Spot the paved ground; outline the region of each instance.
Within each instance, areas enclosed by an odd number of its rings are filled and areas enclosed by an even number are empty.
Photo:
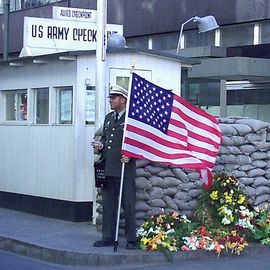
[[[101,238],[101,234],[97,232],[95,227],[89,223],[76,223],[42,217],[0,208],[0,249],[41,260],[59,264],[97,266],[125,266],[135,264],[163,264],[168,262],[162,253],[137,250],[125,250],[125,240],[120,237],[119,242],[118,252],[113,252],[113,247],[109,247],[95,248],[92,246],[93,242]],[[172,258],[174,262],[182,262],[188,260],[214,258],[218,257],[215,253],[198,251],[192,252],[180,252],[173,254]],[[270,254],[270,250],[268,246],[258,245],[251,245],[243,256],[248,256],[259,254]],[[225,257],[231,255],[221,255]]]

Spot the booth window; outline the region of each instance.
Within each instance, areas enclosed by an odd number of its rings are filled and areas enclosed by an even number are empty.
[[[57,112],[58,110],[57,117],[57,123],[60,124],[72,124],[73,120],[73,91],[72,87],[59,87],[61,88],[56,88],[57,92]]]
[[[18,90],[14,91],[5,91],[6,109],[5,121],[27,121],[27,90]]]
[[[95,121],[95,86],[86,85],[86,95],[85,114],[86,124],[93,124]]]
[[[38,89],[33,89],[34,91],[34,107],[35,123],[38,124],[48,124],[49,122],[49,88],[40,88]]]

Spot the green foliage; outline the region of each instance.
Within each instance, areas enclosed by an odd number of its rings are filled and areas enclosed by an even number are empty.
[[[265,208],[261,209],[255,209],[256,213],[256,218],[254,221],[255,228],[254,229],[254,238],[259,241],[263,244],[270,245],[270,214],[267,210],[267,205]]]

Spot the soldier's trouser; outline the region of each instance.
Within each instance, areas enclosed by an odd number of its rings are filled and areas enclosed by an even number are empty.
[[[103,204],[103,219],[102,236],[103,240],[114,241],[115,237],[116,223],[117,219],[118,201],[119,192],[120,186],[120,178],[116,177],[106,177],[106,186],[102,188]],[[122,197],[122,205],[124,210],[125,220],[125,226],[126,238],[128,242],[136,242],[136,231],[135,208],[136,193],[135,184],[135,179],[128,178],[124,178],[124,181]]]

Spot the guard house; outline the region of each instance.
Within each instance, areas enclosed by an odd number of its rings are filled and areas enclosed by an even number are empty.
[[[93,167],[94,155],[91,144],[97,125],[95,125],[95,101],[96,55],[95,51],[77,51],[26,57],[0,62],[0,163],[0,206],[46,216],[75,221],[90,221],[94,215],[96,190],[94,183],[94,174]],[[105,93],[99,93],[107,96],[110,84],[118,84],[127,88],[132,64],[139,75],[167,89],[179,91],[181,83],[181,68],[192,64],[187,59],[162,53],[156,53],[150,50],[138,50],[125,48],[120,50],[108,51],[105,72]],[[107,101],[103,115],[110,110]]]

